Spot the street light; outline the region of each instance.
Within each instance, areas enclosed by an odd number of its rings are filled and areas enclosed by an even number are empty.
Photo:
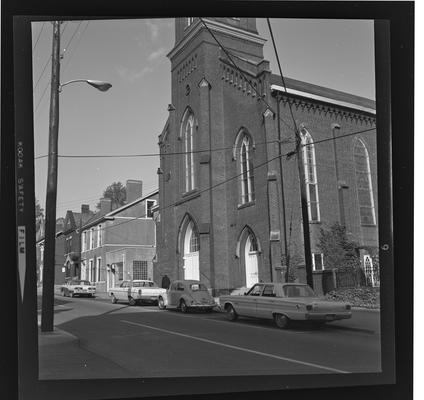
[[[108,90],[113,86],[109,83],[104,81],[93,80],[83,79],[74,79],[59,85],[59,92],[61,92],[63,87],[69,84],[76,82],[85,82],[99,90],[103,92],[104,92]]]
[[[44,243],[45,247],[44,254],[43,277],[41,328],[41,332],[53,332],[54,301],[55,250],[56,220],[57,182],[58,158],[58,137],[59,115],[59,94],[64,86],[76,82],[85,82],[101,91],[107,91],[112,85],[106,82],[94,80],[78,79],[60,84],[60,21],[53,21],[53,30],[52,61],[51,93],[49,121],[49,141],[48,164],[48,171],[46,197],[46,210]]]

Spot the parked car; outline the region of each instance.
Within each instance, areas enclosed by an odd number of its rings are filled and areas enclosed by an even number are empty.
[[[205,285],[197,280],[180,280],[172,282],[165,294],[159,296],[158,301],[159,309],[172,308],[178,309],[184,313],[195,309],[205,311],[211,311],[217,304]]]
[[[77,296],[83,296],[94,297],[96,291],[96,287],[87,280],[77,280],[73,279],[66,282],[60,289],[62,295],[66,297],[67,295],[72,297]]]
[[[158,300],[158,296],[165,293],[166,289],[159,288],[157,284],[150,280],[125,280],[118,286],[113,287],[108,290],[108,294],[111,298],[112,303],[116,303],[120,301],[128,302],[132,306],[142,302],[151,303],[156,303]]]
[[[328,301],[319,299],[315,293],[307,284],[293,283],[256,283],[248,292],[243,295],[228,295],[220,297],[220,304],[222,308],[226,313],[228,319],[234,321],[240,316],[268,319],[273,319],[278,327],[283,328],[288,327],[290,322],[295,320],[300,321],[313,321],[319,324],[335,320],[351,318],[351,305],[343,302]]]

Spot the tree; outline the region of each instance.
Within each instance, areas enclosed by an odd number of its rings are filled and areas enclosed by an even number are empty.
[[[103,198],[108,198],[112,200],[112,209],[115,209],[122,206],[126,204],[126,189],[124,185],[120,182],[114,182],[106,188],[103,193]],[[96,205],[97,209],[100,209],[100,202]]]
[[[36,228],[36,232],[39,230],[41,222],[44,220],[44,210],[41,206],[38,200],[39,199],[35,199],[35,218]]]
[[[358,244],[355,242],[348,239],[345,226],[343,226],[336,222],[327,229],[320,228],[318,247],[324,255],[325,263],[326,268],[330,268],[355,267],[359,265]]]

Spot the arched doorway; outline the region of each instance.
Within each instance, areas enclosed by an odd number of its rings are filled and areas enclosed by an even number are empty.
[[[236,257],[239,261],[238,265],[234,271],[233,276],[235,287],[244,287],[242,286],[250,287],[259,282],[259,271],[261,263],[261,255],[262,253],[259,241],[253,231],[249,226],[245,226],[239,236],[236,249]]]
[[[246,282],[246,286],[250,287],[259,282],[258,267],[258,257],[259,253],[258,248],[256,237],[250,232],[246,239],[244,257],[245,262]]]
[[[200,245],[199,234],[194,222],[190,220],[186,228],[184,236],[183,251],[183,257],[184,263],[183,267],[184,271],[184,279],[200,280],[199,261],[199,255]]]

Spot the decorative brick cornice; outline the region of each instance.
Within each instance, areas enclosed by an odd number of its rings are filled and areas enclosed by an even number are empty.
[[[348,108],[344,109],[328,104],[324,104],[303,99],[291,97],[283,95],[281,98],[281,102],[284,107],[289,106],[289,104],[297,110],[310,113],[333,117],[333,118],[343,120],[364,124],[368,124],[372,126],[376,124],[376,117],[368,114]]]

